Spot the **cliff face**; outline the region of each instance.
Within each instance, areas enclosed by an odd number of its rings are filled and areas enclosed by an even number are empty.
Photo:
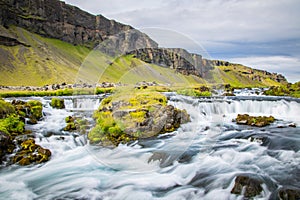
[[[185,49],[177,48],[143,48],[141,49],[137,49],[127,53],[128,54],[133,54],[137,58],[143,60],[144,62],[151,63],[176,70],[176,71],[185,75],[194,75],[206,78],[208,73],[216,68],[223,67],[228,67],[223,72],[229,72],[233,70],[240,74],[244,77],[252,80],[261,82],[262,80],[267,78],[276,82],[285,84],[287,81],[283,75],[275,73],[271,73],[266,71],[253,69],[239,64],[230,63],[226,61],[214,60],[203,59],[201,55],[194,54],[188,53]]]
[[[173,69],[177,70],[176,71],[185,75],[194,75],[202,77],[203,72],[204,74],[206,70],[210,70],[202,65],[202,56],[194,54],[190,54],[190,53],[183,49],[177,48],[143,48],[141,49],[137,49],[127,53],[128,54],[132,54],[137,58],[143,60],[144,62],[156,64],[161,66],[166,67]]]
[[[109,36],[114,35],[120,32],[134,29],[130,26],[121,24],[113,20],[109,20],[100,15],[96,16],[83,11],[76,7],[68,5],[63,2],[56,0],[0,0],[0,25],[7,27],[13,25],[21,27],[33,32],[47,37],[54,38],[76,45],[78,44],[87,46],[92,48],[102,41],[108,38]]]

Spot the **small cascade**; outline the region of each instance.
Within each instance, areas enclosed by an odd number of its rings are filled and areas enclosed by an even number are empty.
[[[98,108],[103,97],[96,97],[90,98],[92,97],[86,98],[79,97],[81,98],[66,98],[65,101],[65,105],[67,110],[80,111],[92,111],[97,109]]]
[[[267,116],[271,115],[280,120],[292,121],[300,124],[300,117],[298,113],[300,109],[300,104],[296,101],[285,99],[278,99],[262,98],[262,97],[258,100],[245,99],[210,98],[202,99],[198,99],[189,97],[177,96],[170,96],[171,104],[177,107],[181,108],[186,109],[190,107],[189,111],[197,115],[202,114],[202,119],[204,118],[209,121],[213,120],[224,119],[230,120],[234,118],[239,114],[247,114],[257,116]]]

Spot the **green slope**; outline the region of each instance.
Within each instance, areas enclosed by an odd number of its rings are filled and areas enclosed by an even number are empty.
[[[48,84],[60,83],[64,82],[72,84],[81,82],[82,83],[115,82],[129,83],[132,84],[142,81],[152,81],[173,86],[192,86],[200,84],[230,84],[235,87],[279,85],[278,83],[268,78],[261,78],[261,80],[254,79],[255,75],[265,76],[258,71],[252,74],[248,74],[249,68],[240,65],[236,66],[220,66],[211,71],[203,78],[192,76],[186,76],[178,73],[174,70],[169,68],[146,63],[130,55],[117,58],[112,58],[104,55],[100,52],[96,50],[91,50],[82,46],[76,46],[56,39],[46,38],[30,32],[18,27],[11,27],[8,29],[0,28],[1,33],[10,36],[27,45],[8,46],[0,45],[0,85],[6,85],[15,86],[19,85],[32,86],[42,86]]]
[[[21,45],[10,47],[1,45],[0,52],[1,50],[0,83],[2,85],[24,85],[41,86],[46,84],[66,82],[70,83],[74,81],[74,76],[77,72],[80,65],[83,60],[88,54],[90,50],[84,47],[76,46],[54,39],[44,38],[36,34],[33,34],[23,29],[15,27],[10,27],[11,30],[19,40],[31,46],[28,47]]]

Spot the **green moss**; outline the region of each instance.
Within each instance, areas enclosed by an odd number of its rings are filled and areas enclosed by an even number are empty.
[[[271,87],[266,91],[264,93],[265,95],[280,96],[290,96],[298,98],[300,97],[300,82],[297,82],[293,84],[288,84],[280,86],[275,86]]]
[[[200,91],[196,89],[185,89],[181,90],[177,90],[177,93],[181,95],[190,96],[196,97],[207,96],[211,96],[211,92],[209,91]]]
[[[18,135],[24,133],[25,129],[25,125],[23,121],[20,118],[20,117],[15,114],[13,114],[3,119],[0,119],[0,130],[9,135]]]
[[[239,124],[243,124],[253,126],[261,127],[269,125],[275,121],[275,118],[272,116],[266,117],[268,116],[250,116],[247,114],[238,114],[237,119],[236,117],[236,122]]]
[[[4,118],[9,115],[15,113],[15,111],[14,106],[10,103],[7,102],[2,99],[0,99],[0,119]]]
[[[145,121],[146,112],[144,111],[133,111],[135,112],[130,112],[130,116],[133,121],[140,123],[144,121]]]
[[[43,111],[42,103],[39,101],[35,100],[31,100],[27,102],[27,105],[29,105],[30,113],[30,115],[34,118],[38,120],[42,118],[43,116],[42,109]]]
[[[67,124],[67,125],[64,129],[64,131],[68,131],[77,130],[76,124],[74,122],[70,122],[68,123]]]
[[[56,98],[52,98],[51,101],[50,105],[54,108],[58,109],[62,109],[65,108],[64,99]]]

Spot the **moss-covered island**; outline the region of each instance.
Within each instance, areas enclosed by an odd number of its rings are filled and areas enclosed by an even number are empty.
[[[269,125],[275,121],[275,118],[272,116],[266,117],[268,116],[251,116],[247,114],[238,114],[237,118],[233,121],[236,121],[237,124],[247,125],[259,127],[263,127]]]
[[[158,92],[147,89],[148,90],[134,90],[117,92],[111,96],[103,100],[98,110],[93,114],[96,121],[96,125],[87,136],[92,144],[100,144],[104,146],[116,146],[120,143],[126,143],[135,140],[153,137],[166,132],[171,132],[177,129],[180,125],[189,121],[189,116],[185,110],[178,109],[171,105],[168,105],[166,96]]]

